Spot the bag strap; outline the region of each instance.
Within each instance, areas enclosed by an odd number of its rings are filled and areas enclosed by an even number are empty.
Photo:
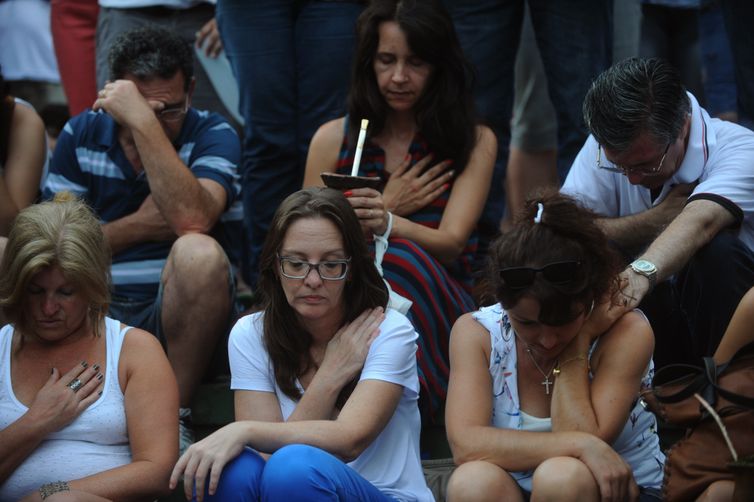
[[[670,404],[680,402],[689,398],[695,393],[701,392],[708,385],[707,376],[698,366],[683,364],[675,364],[664,367],[655,374],[652,386],[655,391],[654,394],[658,402]],[[662,395],[656,392],[657,387],[662,386],[657,384],[657,377],[672,370],[683,370],[687,371],[687,375],[697,374],[688,384],[677,392],[672,394]],[[674,381],[665,382],[666,385],[672,384]]]
[[[719,386],[715,380],[711,384],[711,388],[728,401],[736,405],[754,410],[754,397],[749,397],[725,389]],[[717,370],[718,374],[722,374],[733,362],[749,355],[754,356],[754,342],[752,342],[739,349],[729,361],[719,366]],[[754,367],[754,357],[750,364]]]

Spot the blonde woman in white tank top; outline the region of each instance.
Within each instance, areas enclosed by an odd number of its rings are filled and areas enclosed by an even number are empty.
[[[177,384],[159,342],[147,332],[129,327],[105,316],[109,297],[109,253],[98,221],[84,204],[65,193],[47,202],[23,210],[14,223],[0,269],[0,306],[10,323],[0,330],[0,501],[28,501],[69,496],[78,501],[129,500],[153,500],[167,492],[170,470],[177,457]]]

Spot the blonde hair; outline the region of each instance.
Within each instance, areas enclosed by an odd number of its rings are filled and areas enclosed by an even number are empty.
[[[22,210],[14,221],[0,266],[0,306],[8,321],[14,324],[23,334],[30,327],[24,312],[24,302],[28,284],[32,277],[44,268],[55,265],[59,267],[67,280],[73,283],[89,301],[89,320],[96,336],[100,335],[99,328],[110,304],[110,251],[98,220],[92,211],[85,203],[68,192],[61,192],[55,196],[54,200],[36,204]]]

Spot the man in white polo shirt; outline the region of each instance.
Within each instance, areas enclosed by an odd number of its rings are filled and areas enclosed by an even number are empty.
[[[616,64],[597,77],[587,95],[583,107],[585,122],[592,133],[576,158],[562,189],[605,218],[601,219],[602,228],[631,264],[620,274],[626,285],[623,292],[626,311],[640,305],[652,322],[657,341],[655,356],[660,364],[712,355],[740,298],[754,283],[754,133],[740,126],[711,118],[692,95],[684,90],[677,71],[663,60],[631,58]]]

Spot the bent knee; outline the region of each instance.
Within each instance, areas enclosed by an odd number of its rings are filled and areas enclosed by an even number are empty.
[[[262,478],[262,491],[268,495],[273,495],[277,497],[283,497],[291,491],[295,493],[304,485],[309,485],[313,483],[328,483],[328,477],[322,475],[322,470],[333,457],[328,453],[316,447],[298,444],[292,444],[279,449],[268,459]]]
[[[598,485],[589,468],[581,461],[572,457],[553,457],[542,462],[535,470],[532,481],[532,499],[537,500],[594,500],[599,494]]]
[[[466,501],[477,502],[498,500],[515,501],[523,500],[522,493],[514,479],[502,468],[489,462],[481,461],[473,461],[462,464],[455,469],[448,482],[447,493],[448,502]]]
[[[168,259],[168,271],[190,273],[194,276],[198,273],[221,274],[228,269],[229,263],[224,251],[217,241],[211,237],[201,234],[188,234],[177,239],[172,246]]]

